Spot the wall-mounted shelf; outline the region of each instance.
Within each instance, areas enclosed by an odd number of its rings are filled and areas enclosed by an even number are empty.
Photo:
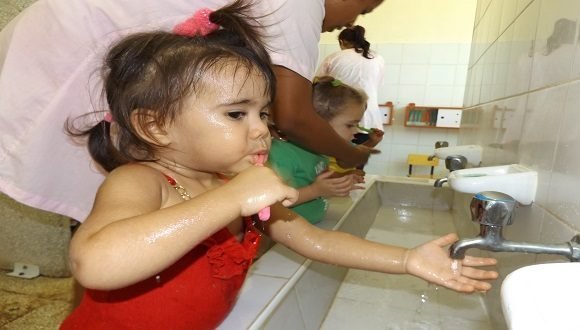
[[[409,103],[405,110],[405,117],[404,126],[407,127],[436,128],[460,128],[462,109],[455,107],[420,106],[417,106],[413,103]]]
[[[389,101],[383,104],[379,104],[379,108],[383,116],[383,125],[390,125],[392,124],[393,106],[393,102]]]

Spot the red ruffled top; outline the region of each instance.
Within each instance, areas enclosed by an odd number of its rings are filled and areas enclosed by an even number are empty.
[[[233,307],[248,270],[257,253],[261,237],[254,227],[252,218],[248,217],[244,219],[244,236],[241,243],[227,228],[223,228],[194,248],[174,264],[155,276],[126,288],[110,291],[85,290],[82,302],[61,325],[61,329],[194,329],[216,329]]]

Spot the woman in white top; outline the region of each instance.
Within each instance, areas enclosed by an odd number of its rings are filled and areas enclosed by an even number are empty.
[[[91,209],[96,191],[103,179],[103,170],[93,164],[83,143],[77,144],[64,132],[65,120],[89,113],[96,113],[86,118],[88,127],[102,119],[106,109],[105,102],[99,93],[102,82],[99,73],[103,57],[110,44],[128,34],[141,31],[162,30],[170,31],[177,23],[182,22],[200,8],[217,9],[233,0],[141,0],[137,1],[101,0],[38,0],[14,19],[0,31],[0,141],[0,191],[27,205],[83,221]],[[261,17],[277,80],[277,91],[271,114],[277,127],[290,139],[317,153],[334,156],[348,166],[366,163],[371,151],[361,147],[356,148],[346,142],[314,111],[311,99],[311,81],[315,75],[320,33],[352,25],[359,15],[369,13],[384,0],[269,0],[255,2],[256,17]]]
[[[359,25],[343,29],[338,37],[341,50],[330,55],[324,59],[319,68],[317,73],[318,77],[327,75],[332,76],[349,85],[364,90],[368,97],[367,108],[361,121],[361,125],[367,128],[374,128],[379,130],[383,130],[383,120],[381,112],[378,105],[378,90],[382,84],[384,69],[384,60],[381,55],[370,50],[370,44],[365,38],[365,29]]]

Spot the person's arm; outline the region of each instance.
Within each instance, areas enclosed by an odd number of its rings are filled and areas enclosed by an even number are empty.
[[[285,245],[296,252],[308,258],[322,262],[346,267],[393,274],[408,274],[416,276],[430,282],[461,292],[485,291],[490,289],[491,285],[485,281],[497,278],[497,272],[478,269],[473,267],[495,265],[497,260],[491,258],[467,257],[456,262],[450,258],[445,247],[458,239],[455,234],[450,234],[411,249],[373,242],[343,232],[322,230],[310,224],[305,220],[279,204],[271,206],[272,216],[266,227],[266,233],[275,241]]]
[[[295,72],[284,67],[275,65],[274,70],[277,80],[277,88],[273,108],[273,118],[277,128],[290,140],[316,153],[335,157],[345,167],[353,167],[366,164],[371,152],[365,148],[355,147],[340,137],[328,123],[315,112],[312,101],[312,83]]]

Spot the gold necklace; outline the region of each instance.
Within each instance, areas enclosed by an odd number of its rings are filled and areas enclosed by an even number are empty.
[[[188,191],[174,179],[171,177],[163,173],[164,176],[168,182],[177,192],[181,197],[184,200],[188,200],[192,199],[192,197]]]

